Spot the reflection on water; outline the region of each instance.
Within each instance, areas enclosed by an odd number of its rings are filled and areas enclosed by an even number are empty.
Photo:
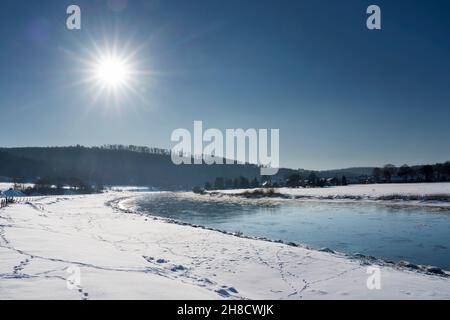
[[[317,248],[326,247],[346,253],[359,253],[396,261],[407,260],[413,263],[434,265],[450,270],[450,211],[433,211],[423,208],[388,207],[379,205],[307,202],[303,203],[286,202],[269,205],[261,205],[254,201],[244,201],[236,202],[227,200],[209,201],[207,197],[189,197],[183,194],[169,193],[153,194],[134,200],[132,204],[140,211],[153,215],[224,230],[234,232],[238,231],[248,235],[295,242]]]

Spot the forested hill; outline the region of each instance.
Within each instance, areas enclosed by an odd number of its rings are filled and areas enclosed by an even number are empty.
[[[76,178],[93,183],[109,185],[131,185],[152,186],[167,189],[185,189],[204,185],[206,181],[213,181],[217,177],[221,177],[233,179],[242,176],[248,179],[260,178],[260,169],[254,165],[173,165],[169,154],[166,150],[135,147],[112,146],[99,148],[78,147],[49,147],[27,148],[0,148],[0,176],[15,178],[19,177],[32,182],[38,177],[49,177],[63,182],[72,178]]]

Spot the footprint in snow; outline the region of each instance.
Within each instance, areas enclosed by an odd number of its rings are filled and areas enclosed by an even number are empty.
[[[184,266],[180,265],[175,265],[177,266],[173,266],[171,269],[172,272],[183,271],[187,269]]]
[[[143,258],[148,262],[150,262],[154,261],[154,258],[149,256],[143,256]]]
[[[220,295],[225,297],[229,297],[232,294],[236,294],[239,292],[233,287],[222,286],[221,289],[215,291]]]
[[[225,297],[229,297],[231,295],[227,292],[228,291],[224,289],[220,289],[215,291],[221,296]]]
[[[233,293],[237,294],[238,292],[234,287],[230,287],[229,289],[228,287],[228,291],[232,292]]]
[[[202,281],[209,284],[213,284],[213,282],[207,278],[205,278],[200,281]]]
[[[81,295],[81,299],[84,300],[88,300],[89,296],[90,295],[86,292],[84,292],[82,288],[79,288],[78,291]]]
[[[161,264],[166,263],[168,263],[168,260],[162,259],[158,259],[156,262]]]

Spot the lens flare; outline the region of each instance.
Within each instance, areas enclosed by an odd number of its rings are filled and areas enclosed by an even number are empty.
[[[95,77],[100,84],[109,87],[117,87],[126,84],[129,79],[130,73],[130,69],[127,65],[125,61],[123,61],[119,58],[115,57],[108,57],[106,58],[102,58],[98,63],[94,71]]]
[[[70,80],[69,86],[81,86],[85,90],[79,91],[88,99],[86,107],[103,106],[109,110],[113,109],[136,108],[142,106],[147,107],[153,103],[149,100],[149,95],[155,82],[156,73],[152,68],[148,53],[149,39],[138,44],[131,38],[122,41],[118,32],[109,36],[100,33],[96,36],[89,35],[90,42],[79,42],[77,50],[70,50],[62,49],[71,59],[73,67],[70,71]]]

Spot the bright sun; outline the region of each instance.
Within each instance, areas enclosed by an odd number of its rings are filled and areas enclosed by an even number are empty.
[[[119,45],[119,39],[114,40],[113,45],[108,42],[105,37],[105,43],[102,45],[92,40],[92,45],[88,47],[81,45],[81,52],[83,54],[68,52],[75,59],[79,61],[79,67],[80,79],[74,83],[79,84],[86,88],[86,92],[92,99],[91,104],[104,103],[108,107],[113,106],[118,108],[129,102],[149,103],[146,96],[149,91],[149,86],[144,80],[148,80],[152,73],[146,66],[148,63],[147,59],[143,59],[140,52],[145,46],[136,46],[129,42],[124,42]]]
[[[116,57],[107,57],[99,60],[97,65],[95,69],[95,76],[98,82],[103,86],[111,88],[126,85],[128,80],[129,80],[130,70],[129,66],[127,66],[126,62]]]

